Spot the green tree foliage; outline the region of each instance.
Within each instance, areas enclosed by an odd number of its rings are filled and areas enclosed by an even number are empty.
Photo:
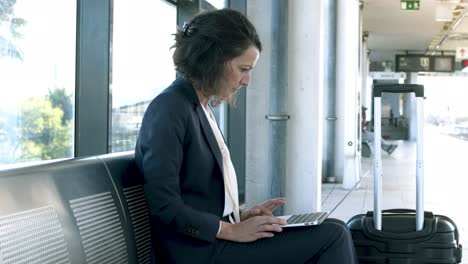
[[[1,0],[0,3],[0,22],[9,20],[10,13],[11,15],[13,11],[13,9],[14,4],[15,6],[16,0]]]
[[[72,137],[71,124],[70,120],[64,120],[64,111],[60,108],[62,104],[57,104],[58,107],[54,107],[51,99],[48,95],[47,97],[29,98],[22,103],[20,122],[20,136],[18,152],[21,153],[16,161],[22,161],[45,160],[70,157],[72,153]],[[61,94],[59,93],[50,93],[53,95]],[[54,100],[59,96],[56,96]]]
[[[23,60],[23,53],[19,47],[15,43],[15,39],[23,37],[19,30],[25,25],[26,25],[27,21],[22,18],[14,17],[14,5],[16,4],[16,0],[0,0],[0,56],[7,56],[18,59]],[[9,28],[9,35],[6,30],[1,28]]]
[[[70,122],[72,120],[73,116],[73,105],[71,99],[71,95],[67,95],[65,88],[61,88],[51,91],[50,89],[48,96],[54,108],[58,108],[62,110],[63,111],[62,124],[66,124],[66,122]]]

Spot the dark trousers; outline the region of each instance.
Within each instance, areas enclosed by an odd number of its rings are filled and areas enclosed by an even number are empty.
[[[287,263],[293,263],[342,264],[352,264],[357,263],[355,251],[352,239],[350,232],[345,223],[336,219],[328,219],[318,226],[304,227],[284,228],[281,233],[275,233],[275,237],[262,239],[249,243],[239,243],[221,240],[218,240],[217,251],[215,259],[215,263],[223,264],[256,263],[254,264],[266,263],[271,264],[276,263],[280,264]]]

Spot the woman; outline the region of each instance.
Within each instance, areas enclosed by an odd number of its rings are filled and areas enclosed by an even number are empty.
[[[232,97],[240,88],[249,84],[251,72],[259,57],[262,47],[254,27],[242,14],[236,11],[225,9],[199,14],[175,34],[175,39],[173,60],[179,76],[169,87],[152,101],[145,114],[135,152],[136,161],[145,178],[145,191],[149,201],[152,225],[167,261],[173,263],[354,263],[354,250],[349,232],[344,224],[338,221],[327,221],[316,227],[283,229],[279,226],[287,223],[283,220],[275,217],[271,213],[286,202],[284,198],[275,198],[239,214],[236,176],[227,148],[211,111],[210,103],[216,105],[224,101],[232,101]]]

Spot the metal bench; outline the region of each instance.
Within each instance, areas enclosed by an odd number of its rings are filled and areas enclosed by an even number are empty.
[[[27,264],[36,263],[40,264],[49,263],[161,263],[160,254],[153,254],[151,239],[150,216],[143,188],[143,180],[136,167],[133,152],[70,159],[33,166],[0,171],[0,264],[21,263]]]

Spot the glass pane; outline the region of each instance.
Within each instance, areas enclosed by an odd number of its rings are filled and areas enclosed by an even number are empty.
[[[222,104],[214,108],[213,109],[213,113],[217,121],[223,135],[226,139],[228,138],[227,131],[227,117],[228,107],[226,103],[222,103]],[[201,11],[211,10],[216,9],[221,9],[226,7],[226,1],[224,0],[203,0],[202,3],[201,7]]]
[[[226,1],[224,0],[204,0],[203,3],[206,2],[214,8],[217,9],[221,9],[225,7],[226,7]]]
[[[75,85],[76,1],[68,0],[0,0],[0,85],[1,89],[0,104],[0,165],[7,164],[72,157],[73,153],[74,93]]]
[[[175,79],[175,72],[172,60],[172,52],[170,48],[174,42],[173,34],[176,29],[176,7],[162,0],[157,1],[151,0],[125,1],[115,0],[113,9],[112,56],[111,78],[112,116],[110,135],[110,151],[114,152],[130,150],[134,148],[142,117],[150,101]]]
[[[463,74],[455,75],[434,74],[436,75],[418,76],[418,83],[424,85],[424,90],[426,98],[424,105],[425,121],[438,128],[446,134],[461,138],[468,138],[468,109],[466,105],[466,98],[468,98],[468,88],[467,90],[468,75]],[[463,127],[467,128],[463,133]]]

